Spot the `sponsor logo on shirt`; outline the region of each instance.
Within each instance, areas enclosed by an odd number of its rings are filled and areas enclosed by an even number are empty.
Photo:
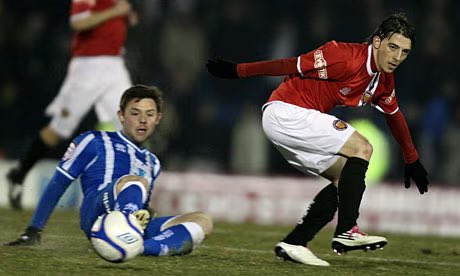
[[[343,87],[345,88],[341,88],[339,91],[342,95],[346,95],[351,92],[351,88],[347,87]]]
[[[338,120],[334,120],[333,123],[333,127],[337,130],[342,131],[348,128],[348,124],[345,122],[339,119]]]
[[[122,144],[118,143],[116,145],[115,143],[115,148],[117,151],[126,152],[126,146]]]
[[[314,68],[317,69],[318,69],[318,75],[320,79],[327,79],[327,68],[326,70],[327,63],[323,56],[322,50],[316,50],[314,53]]]

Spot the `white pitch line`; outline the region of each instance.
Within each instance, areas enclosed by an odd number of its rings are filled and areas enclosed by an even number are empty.
[[[342,256],[339,258],[353,259],[357,260],[372,261],[381,262],[385,263],[390,262],[404,263],[413,264],[436,265],[441,266],[447,266],[460,267],[460,264],[456,263],[438,262],[432,262],[412,260],[406,260],[386,258],[372,257],[364,257],[346,256]],[[260,254],[269,254],[271,255],[275,253],[272,251],[258,250],[243,248],[224,247],[220,246],[213,246],[201,245],[200,248],[219,249],[237,252],[255,253]],[[330,256],[334,256],[336,255],[328,254]]]

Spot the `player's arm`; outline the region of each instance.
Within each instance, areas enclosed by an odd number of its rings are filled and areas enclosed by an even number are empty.
[[[210,59],[206,65],[209,72],[216,77],[227,78],[244,78],[258,76],[279,76],[295,74],[305,77],[311,78],[330,79],[338,79],[344,74],[346,67],[346,60],[344,57],[344,51],[338,43],[332,41],[308,53],[295,57],[265,61],[245,63],[236,63],[219,58]]]
[[[24,233],[20,235],[19,239],[6,244],[12,246],[25,246],[38,245],[40,241],[41,232],[56,205],[72,181],[63,175],[57,170],[50,181],[41,197],[30,222]]]
[[[225,78],[244,78],[256,76],[280,76],[298,73],[296,65],[297,63],[297,58],[293,57],[293,58],[280,59],[246,63],[236,63],[217,57],[217,58],[208,60],[206,66],[209,73],[216,77]]]
[[[397,111],[391,114],[385,114],[385,118],[392,135],[399,144],[400,145],[405,163],[406,163],[404,171],[405,181],[405,187],[409,189],[411,179],[413,179],[421,194],[422,194],[428,191],[428,186],[429,182],[427,177],[427,173],[425,169],[421,163],[418,155],[414,145],[405,119],[401,111],[398,109]]]
[[[70,25],[73,31],[83,31],[91,29],[108,20],[116,17],[129,15],[131,11],[131,6],[129,2],[125,0],[117,0],[115,4],[111,7],[105,10],[97,12],[92,12],[89,10],[85,10],[81,12],[72,15],[70,19]],[[79,1],[76,5],[85,5],[85,1]],[[72,8],[79,10],[79,7],[77,6]]]
[[[41,197],[28,226],[23,234],[17,240],[6,244],[12,246],[23,246],[36,245],[40,243],[40,234],[45,225],[59,200],[72,182],[82,173],[87,169],[89,163],[93,163],[97,156],[97,145],[95,141],[95,134],[91,131],[82,134],[75,138],[70,144],[59,163],[55,173],[50,181]]]
[[[65,176],[57,170],[48,184],[35,210],[31,220],[29,226],[41,230],[45,225],[59,200],[72,182],[72,180]]]
[[[388,126],[392,134],[392,135],[399,144],[400,145],[405,163],[408,164],[415,162],[418,158],[418,154],[412,141],[408,127],[405,119],[401,111],[399,110],[393,114],[385,114],[385,118]]]

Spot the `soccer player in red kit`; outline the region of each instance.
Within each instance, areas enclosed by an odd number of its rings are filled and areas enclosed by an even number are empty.
[[[39,131],[26,153],[20,160],[18,166],[12,169],[7,175],[9,186],[9,197],[10,205],[15,209],[21,209],[22,190],[24,178],[35,163],[45,155],[48,150],[55,147],[62,140],[70,137],[88,111],[94,106],[99,122],[112,124],[115,129],[120,126],[116,114],[121,93],[131,86],[131,81],[123,60],[121,53],[126,36],[127,23],[136,24],[137,16],[131,8],[130,3],[126,0],[72,0],[70,14],[70,23],[73,33],[71,48],[72,59],[69,64],[67,74],[58,94],[47,108],[45,114],[51,117],[50,123]]]
[[[351,125],[327,113],[336,106],[348,106],[353,107],[371,105],[383,113],[392,134],[400,145],[405,163],[405,185],[408,189],[412,178],[421,194],[428,191],[427,173],[419,159],[403,115],[398,106],[395,93],[393,72],[407,57],[415,43],[415,30],[403,14],[394,14],[384,19],[366,43],[362,44],[331,41],[318,48],[297,57],[275,60],[238,64],[218,58],[207,62],[207,69],[213,76],[224,78],[243,78],[257,76],[273,76],[286,75],[285,79],[273,92],[263,108],[263,128],[267,137],[290,164],[304,172],[319,175],[332,182],[320,191],[296,226],[275,248],[276,255],[284,259],[311,265],[328,266],[329,263],[317,257],[308,249],[307,245],[318,231],[331,221],[338,208],[338,221],[332,242],[332,249],[339,254],[358,249],[371,250],[381,248],[387,244],[387,238],[367,235],[359,231],[357,224],[360,205],[365,188],[365,176],[372,153],[372,147],[366,138],[357,132]]]

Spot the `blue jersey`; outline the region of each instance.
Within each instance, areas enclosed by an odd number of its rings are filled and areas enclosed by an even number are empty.
[[[63,157],[59,162],[56,172],[42,196],[31,220],[30,226],[42,229],[58,201],[70,184],[79,177],[83,193],[83,200],[80,212],[80,226],[87,235],[92,224],[96,218],[107,210],[104,193],[112,187],[120,177],[127,175],[135,175],[143,177],[148,180],[147,198],[144,204],[144,208],[148,205],[155,180],[160,172],[160,163],[157,157],[146,149],[141,148],[136,145],[120,132],[88,131],[75,138],[69,146]],[[114,195],[110,195],[110,208],[113,208]]]
[[[157,157],[146,149],[139,148],[125,136],[121,132],[89,131],[75,138],[58,164],[57,170],[72,181],[80,176],[80,180],[84,197],[103,189],[114,181],[125,175],[134,175],[141,176],[147,179],[149,183],[149,188],[146,193],[149,195],[154,185],[154,181],[157,177],[160,171],[160,163]]]

